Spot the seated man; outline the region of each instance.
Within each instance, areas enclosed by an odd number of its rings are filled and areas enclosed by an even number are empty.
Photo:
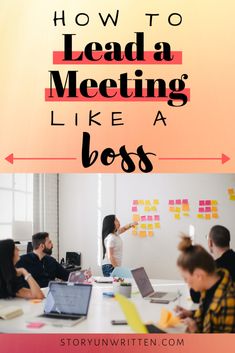
[[[216,225],[211,228],[208,237],[208,245],[210,252],[214,258],[217,268],[224,268],[228,270],[231,277],[234,282],[235,280],[235,253],[230,247],[230,234],[229,230],[225,227],[220,225]],[[191,289],[190,292],[192,300],[197,304],[200,300],[200,293],[196,292]]]
[[[21,256],[20,260],[17,262],[16,267],[19,268],[23,267],[29,272],[38,283],[40,287],[47,287],[50,280],[54,280],[57,278],[62,280],[67,281],[69,276],[69,272],[62,267],[51,255],[52,253],[53,245],[48,233],[44,232],[40,232],[32,236],[32,240],[33,252],[26,254]]]

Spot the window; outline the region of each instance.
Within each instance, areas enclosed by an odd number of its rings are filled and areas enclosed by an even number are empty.
[[[0,174],[0,239],[9,238],[13,238],[16,240],[26,240],[30,238],[32,234],[33,214],[33,174]]]

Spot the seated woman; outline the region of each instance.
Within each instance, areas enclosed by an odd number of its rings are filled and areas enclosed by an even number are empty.
[[[40,288],[36,282],[31,275],[23,268],[15,268],[15,265],[19,259],[19,250],[12,239],[0,240],[0,298],[20,297],[30,299],[40,299],[45,298]],[[23,282],[20,278],[20,276],[24,276],[25,282],[26,280],[30,288],[24,288]]]
[[[120,223],[115,215],[109,215],[104,218],[103,222],[102,235],[103,255],[102,268],[103,276],[108,277],[110,276],[114,268],[121,265],[122,257],[122,240],[120,236],[123,233],[139,223],[135,222],[128,224],[123,227],[120,227]]]
[[[192,245],[191,237],[183,236],[178,248],[182,252],[177,261],[177,263],[182,276],[190,288],[201,293],[200,306],[196,312],[186,310],[179,306],[175,309],[181,318],[185,319],[185,322],[188,328],[187,332],[212,333],[230,333],[235,332],[235,288],[227,270],[223,269],[216,270],[216,265],[211,255],[200,245]]]

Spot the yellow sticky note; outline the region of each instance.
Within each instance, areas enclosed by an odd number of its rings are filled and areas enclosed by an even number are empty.
[[[154,201],[153,199],[153,204],[156,205],[160,204],[159,203],[159,200],[155,199]]]
[[[152,206],[151,209],[151,211],[156,211],[157,210],[156,206]]]
[[[179,207],[175,207],[175,212],[180,213],[181,212],[181,208]]]
[[[183,213],[183,216],[188,217],[189,217],[189,213]]]
[[[171,212],[175,212],[175,207],[171,206],[170,208],[169,206],[169,211]]]
[[[156,228],[160,228],[160,223],[158,222],[154,224],[155,229]]]
[[[205,218],[203,216],[205,215],[202,214],[197,214],[197,218],[201,219]]]
[[[146,231],[139,231],[139,236],[142,237],[146,237]]]
[[[234,189],[233,188],[229,188],[228,191],[229,195],[233,195],[234,193]]]
[[[145,200],[145,205],[151,205],[151,204],[150,200]]]
[[[133,214],[132,219],[132,220],[136,222],[140,221],[140,215],[138,214]]]
[[[148,229],[153,229],[153,224],[148,224]]]
[[[177,213],[175,215],[174,213],[174,218],[179,220],[180,219],[180,215],[181,214]]]
[[[216,219],[219,218],[217,213],[212,213],[212,218]]]
[[[182,207],[182,211],[189,211],[189,205],[187,204],[183,204]]]
[[[148,231],[148,236],[150,236],[150,237],[154,235],[154,232],[152,231]]]
[[[211,219],[211,215],[209,214],[205,214],[205,218],[206,220],[210,220]]]
[[[213,206],[211,209],[212,212],[217,212],[217,207]]]
[[[143,229],[146,229],[146,225],[147,224],[143,223],[139,226]]]
[[[138,204],[140,205],[144,205],[144,200],[138,200]]]
[[[163,328],[172,327],[176,326],[180,324],[180,318],[174,315],[169,311],[165,308],[163,307],[161,311],[160,320],[158,324],[159,326]]]
[[[235,201],[235,195],[230,195],[230,200]]]
[[[211,200],[211,205],[217,205],[218,203],[218,201],[216,200]]]
[[[133,229],[132,231],[132,235],[137,235],[137,230]]]
[[[149,206],[145,206],[144,209],[145,212],[149,212],[151,208]]]

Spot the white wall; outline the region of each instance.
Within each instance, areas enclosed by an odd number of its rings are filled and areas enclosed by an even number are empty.
[[[180,231],[188,232],[189,225],[194,224],[196,231],[196,241],[206,246],[205,236],[212,225],[217,224],[222,224],[229,228],[233,236],[232,245],[235,249],[235,225],[233,220],[235,208],[235,202],[228,201],[227,189],[235,186],[235,174],[150,174],[146,175],[140,174],[121,174],[113,175],[101,174],[102,185],[99,195],[98,188],[100,181],[98,174],[60,174],[59,223],[60,247],[60,257],[65,255],[65,251],[82,251],[82,263],[84,267],[91,266],[94,273],[101,273],[97,263],[97,253],[98,249],[97,240],[98,236],[101,232],[101,226],[98,222],[98,218],[102,219],[107,214],[116,213],[123,225],[131,221],[131,203],[133,199],[159,199],[159,212],[161,219],[161,229],[151,238],[141,238],[133,236],[130,231],[123,236],[124,246],[124,252],[123,265],[131,267],[144,266],[150,277],[165,278],[179,278],[176,262],[178,254],[176,249]],[[199,199],[218,199],[219,219],[209,221],[196,219]],[[168,210],[168,199],[188,198],[190,203],[190,217],[180,220],[174,220],[172,214]]]

